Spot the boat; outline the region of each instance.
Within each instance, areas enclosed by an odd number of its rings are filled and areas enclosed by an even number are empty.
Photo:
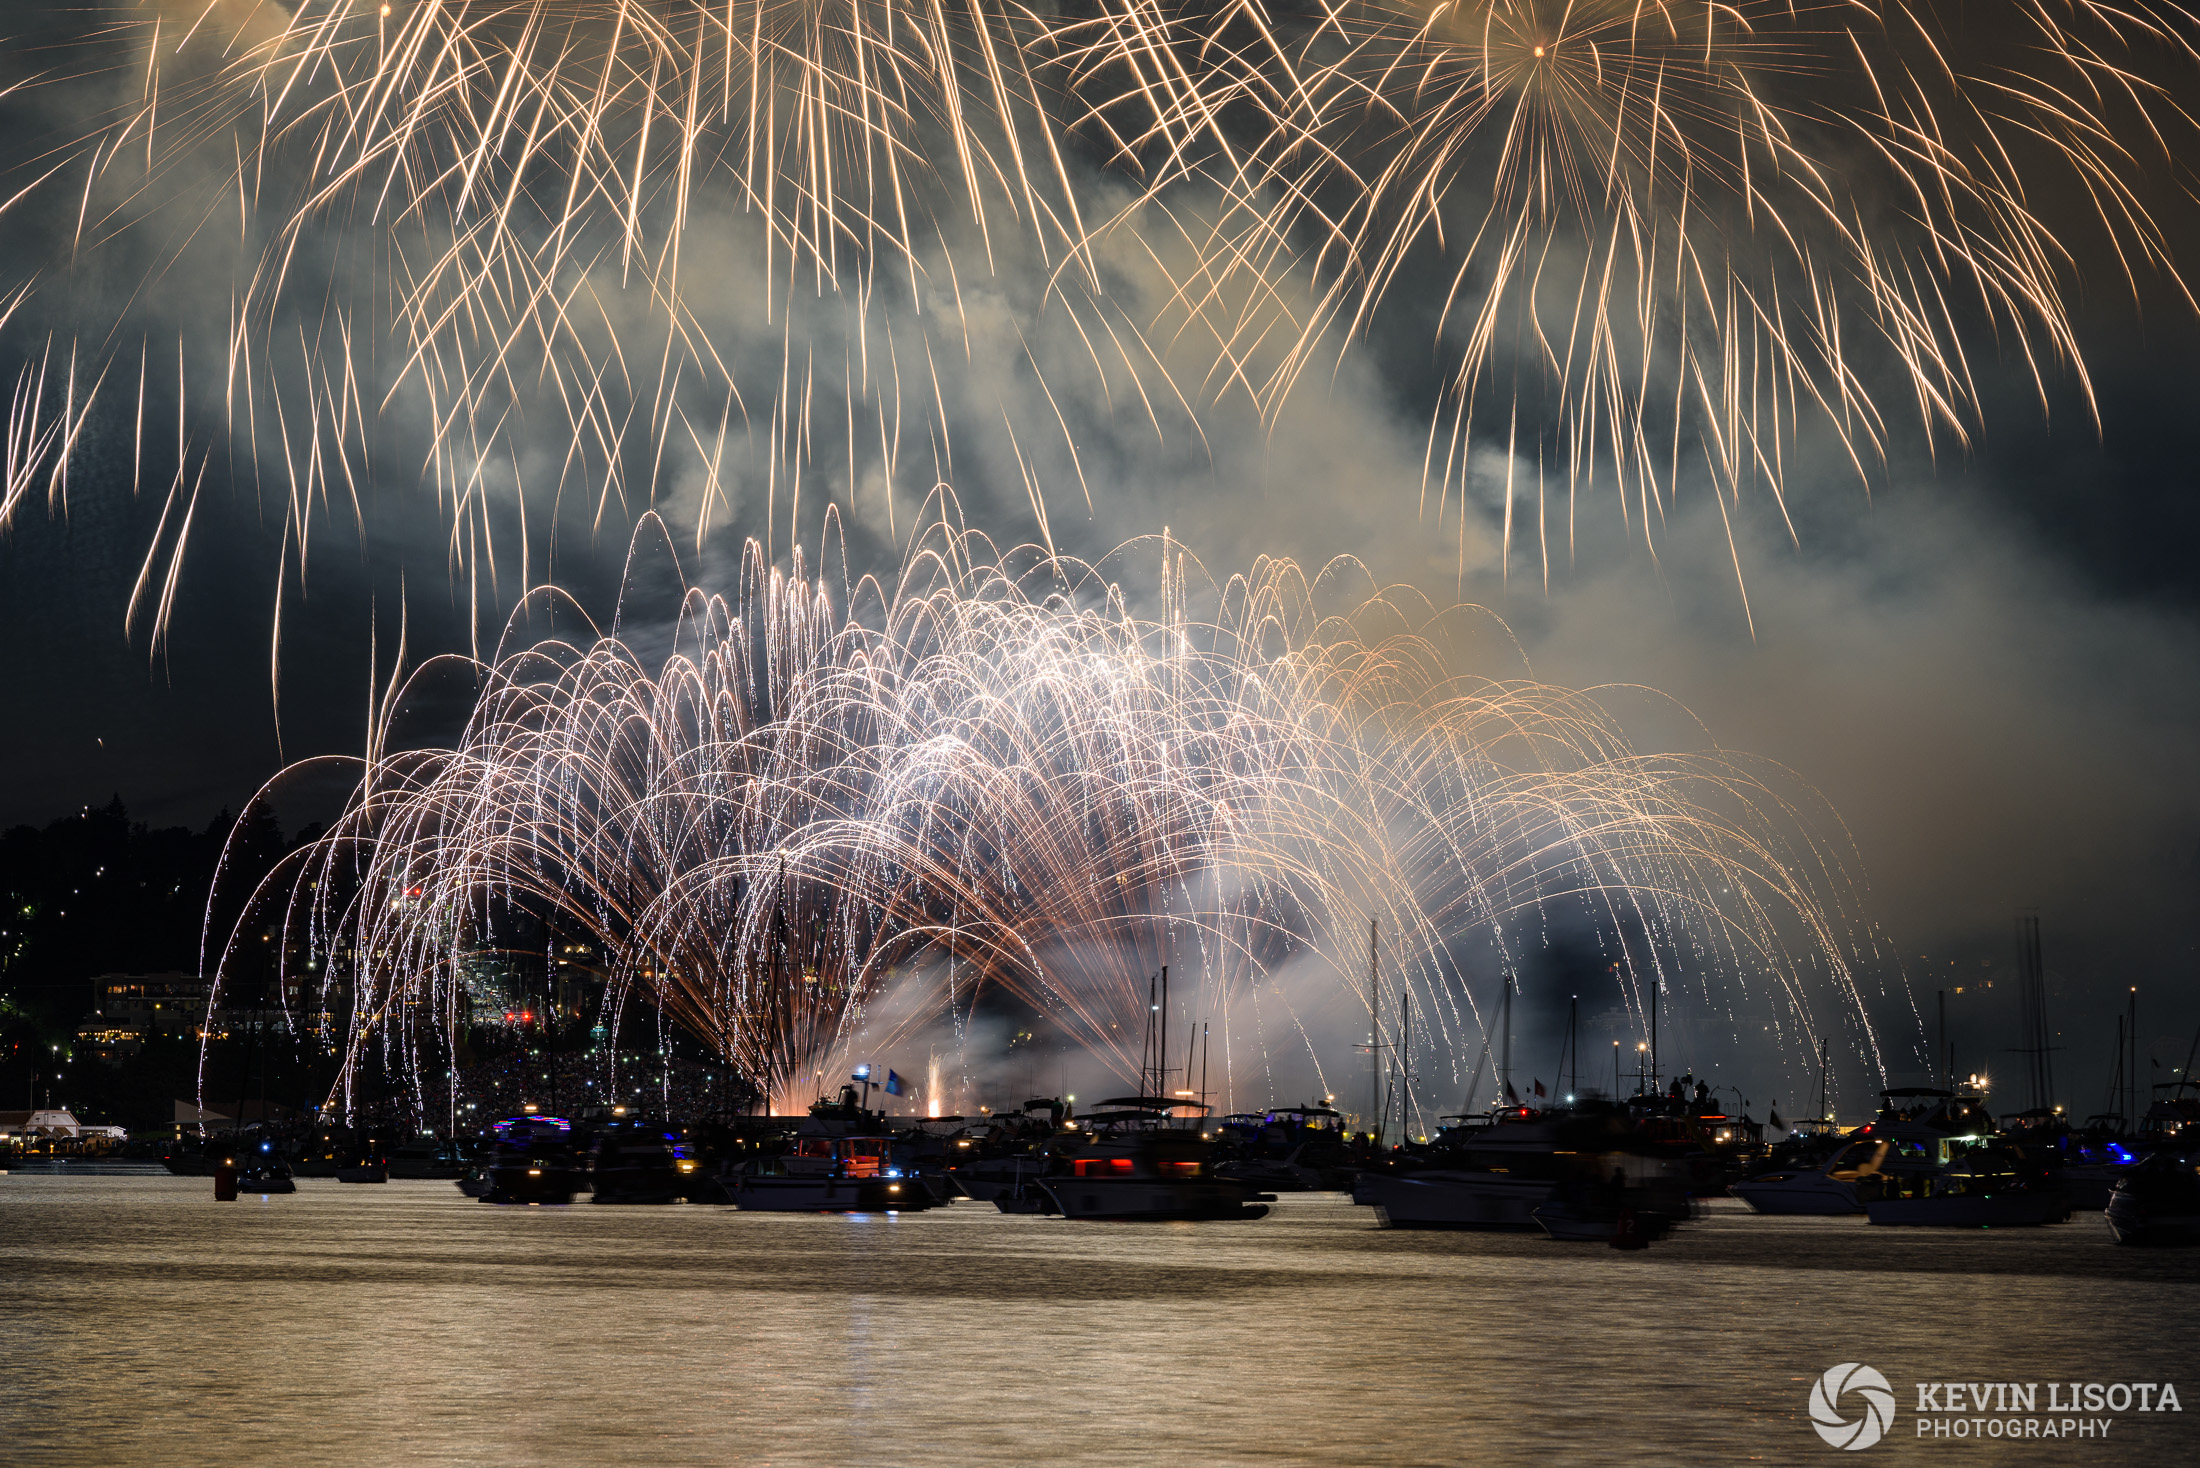
[[[1554,1241],[1608,1243],[1621,1248],[1640,1248],[1663,1237],[1692,1215],[1691,1178],[1687,1170],[1659,1157],[1621,1154],[1606,1159],[1614,1164],[1610,1176],[1602,1179],[1576,1177],[1560,1182],[1547,1200],[1530,1211],[1534,1222]]]
[[[1344,1142],[1341,1113],[1326,1106],[1275,1108],[1257,1117],[1225,1117],[1223,1131],[1243,1137],[1239,1155],[1217,1163],[1213,1170],[1216,1177],[1242,1182],[1256,1189],[1279,1192],[1303,1192],[1344,1188],[1353,1163]]]
[[[556,1143],[526,1139],[500,1141],[486,1171],[486,1186],[478,1201],[502,1205],[561,1205],[570,1203],[575,1193],[587,1190],[589,1181],[568,1150]]]
[[[2138,1247],[2190,1247],[2200,1244],[2200,1171],[2191,1158],[2162,1152],[2128,1169],[2117,1184],[2103,1213],[2117,1244]]]
[[[1048,1159],[1043,1155],[1025,1152],[977,1159],[952,1165],[947,1173],[967,1196],[981,1203],[997,1203],[1005,1195],[1020,1195],[1025,1185],[1034,1182],[1048,1167]]]
[[[1979,1098],[1939,1089],[1914,1087],[1883,1090],[1880,1114],[1816,1166],[1777,1165],[1784,1158],[1795,1158],[1798,1149],[1786,1149],[1768,1169],[1730,1184],[1729,1191],[1757,1213],[1784,1216],[1844,1216],[1862,1213],[1875,1200],[1926,1197],[1942,1171],[1985,1142],[1994,1132],[1993,1122]]]
[[[590,1156],[590,1180],[594,1203],[652,1205],[679,1202],[687,1192],[687,1182],[676,1149],[677,1136],[657,1124],[641,1121],[617,1121],[604,1128],[597,1137]]]
[[[2068,1196],[2051,1173],[2015,1145],[1999,1143],[1977,1147],[1939,1172],[1923,1194],[1883,1197],[1866,1202],[1868,1219],[1875,1225],[1989,1228],[2038,1226],[2066,1221],[2071,1212]]]
[[[998,1212],[1009,1214],[1030,1215],[1054,1215],[1059,1211],[1051,1195],[1036,1178],[1018,1183],[996,1194],[993,1201]]]
[[[297,1190],[290,1166],[278,1156],[251,1160],[238,1169],[236,1184],[239,1192],[266,1195],[294,1194]]]
[[[223,1158],[198,1149],[179,1149],[165,1153],[159,1160],[162,1167],[173,1176],[204,1177],[211,1176],[222,1163]]]
[[[1412,1173],[1362,1171],[1353,1186],[1353,1202],[1373,1207],[1383,1226],[1392,1228],[1532,1232],[1541,1229],[1534,1212],[1549,1200],[1570,1169],[1558,1157],[1560,1115],[1513,1106],[1493,1115],[1484,1125],[1452,1128],[1444,1134],[1431,1166]]]
[[[826,1135],[813,1131],[797,1137],[793,1150],[779,1156],[756,1158],[721,1176],[725,1191],[733,1205],[749,1211],[802,1212],[915,1212],[934,1207],[931,1189],[894,1162],[894,1139],[888,1136]]]
[[[490,1191],[489,1170],[488,1164],[475,1164],[462,1176],[454,1181],[459,1190],[466,1196],[479,1199],[483,1197]]]
[[[393,1150],[387,1158],[387,1176],[392,1179],[413,1180],[454,1180],[464,1176],[471,1164],[455,1144],[424,1140],[406,1144]]]
[[[1873,1175],[1890,1148],[1886,1142],[1854,1143],[1816,1168],[1771,1171],[1731,1183],[1728,1191],[1757,1214],[1780,1216],[1852,1216],[1866,1212],[1860,1181]]]
[[[1200,1132],[1198,1119],[1173,1116],[1178,1109],[1205,1113],[1205,1105],[1180,1099],[1140,1096],[1105,1101],[1082,1123],[1085,1129],[1060,1139],[1054,1164],[1036,1183],[1063,1216],[1077,1220],[1136,1221],[1193,1220],[1253,1220],[1265,1217],[1272,1197],[1241,1183],[1214,1175],[1211,1144]]]

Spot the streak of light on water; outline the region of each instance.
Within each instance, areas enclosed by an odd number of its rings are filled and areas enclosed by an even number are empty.
[[[1806,1416],[1809,1383],[1836,1362],[1865,1361],[1895,1383],[1899,1413],[1877,1456],[1950,1462],[2190,1463],[2200,1456],[2200,1254],[2119,1250],[2098,1218],[2006,1234],[1875,1231],[1860,1219],[1755,1219],[1728,1202],[1643,1255],[1516,1236],[1384,1232],[1336,1195],[1286,1196],[1261,1223],[1133,1226],[1005,1216],[970,1203],[899,1217],[753,1215],[706,1207],[497,1209],[466,1201],[447,1182],[354,1187],[307,1179],[296,1196],[217,1205],[204,1178],[0,1178],[0,1460],[11,1464],[742,1463],[1303,1463],[1827,1461]],[[1917,1381],[2177,1381],[2187,1413],[2119,1416],[2110,1443],[1916,1443],[1913,1383]]]

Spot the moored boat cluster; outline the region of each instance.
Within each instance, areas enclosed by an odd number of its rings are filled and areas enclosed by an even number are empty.
[[[691,1127],[614,1108],[570,1119],[531,1111],[495,1122],[480,1137],[386,1146],[374,1137],[327,1130],[302,1143],[242,1134],[165,1158],[171,1172],[213,1174],[221,1194],[291,1192],[295,1175],[371,1184],[394,1178],[444,1178],[488,1204],[712,1204],[759,1212],[917,1212],[964,1199],[1008,1213],[1107,1221],[1256,1220],[1284,1192],[1345,1191],[1383,1227],[1543,1233],[1556,1240],[1645,1247],[1689,1220],[1707,1197],[1733,1196],[1758,1215],[1864,1215],[1874,1225],[2000,1228],[2061,1223],[2080,1213],[2103,1213],[2118,1243],[2180,1246],[2200,1240],[2200,1104],[2172,1098],[2135,1134],[2069,1127],[2054,1113],[1994,1121],[1980,1097],[1927,1088],[1888,1090],[1871,1122],[1845,1130],[1826,1120],[1802,1122],[1771,1143],[1762,1124],[1721,1110],[1706,1086],[1613,1099],[1590,1094],[1548,1107],[1517,1105],[1449,1121],[1434,1137],[1383,1148],[1322,1103],[1221,1116],[1186,1098],[1140,1095],[1109,1099],[1083,1112],[1055,1097],[983,1117],[906,1118],[869,1109],[852,1086],[799,1117],[747,1116]]]

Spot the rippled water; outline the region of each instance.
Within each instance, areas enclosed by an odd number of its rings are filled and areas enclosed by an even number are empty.
[[[1805,1417],[1810,1381],[1843,1360],[1876,1365],[1901,1398],[1892,1435],[1861,1459],[2189,1464],[2200,1460],[2200,1256],[2117,1249],[2096,1216],[2051,1229],[1988,1234],[1878,1230],[1858,1220],[1757,1219],[1726,1203],[1643,1255],[1515,1236],[1384,1232],[1338,1196],[1285,1197],[1263,1222],[1138,1226],[1005,1216],[970,1203],[902,1218],[760,1215],[706,1207],[506,1209],[471,1203],[446,1182],[360,1187],[307,1179],[296,1196],[216,1204],[207,1179],[0,1176],[0,1463],[761,1463],[1445,1463],[1500,1458],[1560,1462],[1838,1461]],[[1911,1381],[2177,1381],[2186,1413],[2119,1416],[2107,1443],[1917,1443]]]

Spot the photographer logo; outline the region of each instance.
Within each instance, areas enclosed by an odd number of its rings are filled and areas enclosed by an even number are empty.
[[[1830,1446],[1851,1451],[1865,1450],[1878,1442],[1892,1424],[1896,1409],[1894,1392],[1886,1378],[1875,1368],[1851,1361],[1830,1367],[1812,1386],[1808,1409],[1815,1432]]]

